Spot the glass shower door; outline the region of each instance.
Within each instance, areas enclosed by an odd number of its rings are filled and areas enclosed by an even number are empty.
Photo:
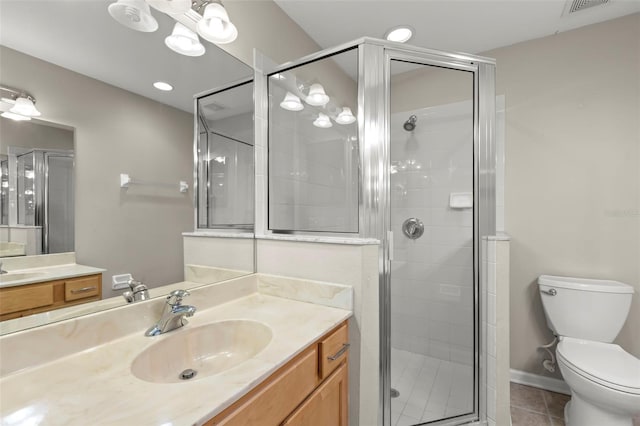
[[[390,290],[391,304],[391,425],[456,424],[473,416],[477,407],[476,336],[476,282],[474,270],[474,95],[474,73],[463,70],[397,60],[391,60],[390,111],[390,224],[393,235]]]

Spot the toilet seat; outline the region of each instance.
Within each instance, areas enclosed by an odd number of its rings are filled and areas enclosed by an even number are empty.
[[[608,388],[627,393],[640,396],[640,360],[625,351],[618,345],[566,337],[562,337],[557,347],[557,356],[574,372],[590,380]]]

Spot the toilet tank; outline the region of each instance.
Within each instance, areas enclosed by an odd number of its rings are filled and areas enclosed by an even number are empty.
[[[615,281],[541,275],[538,279],[538,286],[549,328],[557,335],[602,342],[612,342],[616,337],[624,324],[630,308],[634,290],[630,285]]]

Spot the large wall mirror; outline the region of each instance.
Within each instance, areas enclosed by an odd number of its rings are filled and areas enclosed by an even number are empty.
[[[0,10],[0,86],[26,91],[34,97],[41,116],[28,122],[16,122],[0,117],[0,243],[10,243],[12,231],[24,222],[24,227],[47,227],[47,248],[37,241],[34,248],[24,247],[24,255],[40,253],[75,252],[76,263],[104,269],[102,296],[114,302],[98,301],[78,312],[85,313],[125,303],[120,291],[112,290],[112,276],[129,273],[152,289],[184,281],[183,234],[198,227],[194,216],[196,183],[194,176],[194,95],[250,77],[253,73],[251,68],[210,43],[203,41],[207,53],[198,57],[183,56],[168,49],[164,40],[172,31],[175,21],[167,15],[151,10],[160,27],[153,33],[138,32],[122,26],[108,15],[107,7],[115,0],[95,0],[90,2],[48,1],[3,1]],[[243,142],[236,158],[248,157],[253,144],[253,122],[246,117],[253,112],[242,105],[227,113],[226,122],[236,121],[251,127],[247,130],[224,135]],[[51,202],[66,205],[62,217],[38,223],[37,193]],[[243,205],[235,204],[235,212],[253,215],[253,202],[245,187],[241,195]],[[39,169],[48,163],[50,181],[37,185]],[[226,203],[235,203],[235,191],[243,186],[225,188]],[[158,81],[171,83],[173,91],[158,91],[152,84]],[[128,174],[133,184],[121,188],[121,174]],[[180,191],[180,181],[186,181],[190,188],[185,192]],[[248,229],[248,218],[242,218],[242,228]],[[23,255],[7,252],[7,256]]]

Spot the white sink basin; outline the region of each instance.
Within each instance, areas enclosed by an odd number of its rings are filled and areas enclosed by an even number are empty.
[[[39,278],[45,275],[44,273],[40,272],[31,272],[27,273],[14,273],[0,274],[0,283],[10,283],[25,280]]]
[[[135,358],[131,367],[132,373],[138,378],[149,382],[160,383],[174,383],[186,381],[192,381],[228,370],[255,356],[267,346],[272,338],[272,330],[267,326],[258,322],[246,320],[231,320],[190,328],[187,324],[186,328],[173,331],[162,340],[146,349]],[[186,378],[182,375],[190,376],[190,370],[195,370],[195,374],[190,378]]]

